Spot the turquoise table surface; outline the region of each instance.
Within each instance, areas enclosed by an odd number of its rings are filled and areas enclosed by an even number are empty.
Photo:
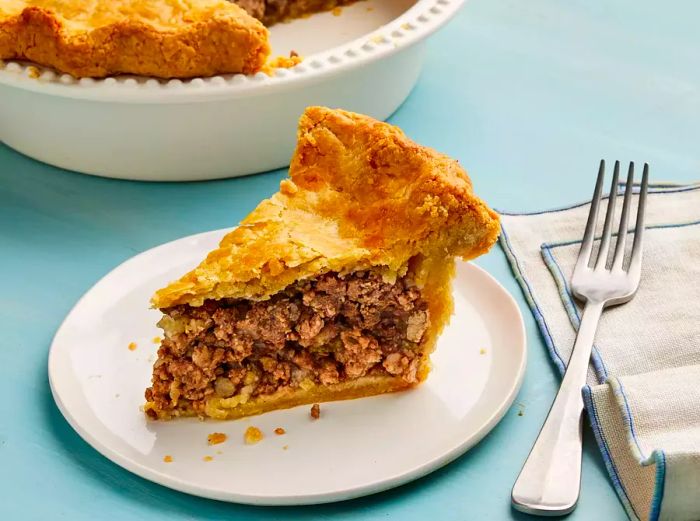
[[[342,503],[311,507],[265,508],[235,505],[191,497],[138,478],[105,459],[79,438],[54,406],[47,379],[47,353],[54,332],[78,298],[109,270],[138,252],[186,235],[233,225],[262,198],[274,192],[285,171],[226,181],[180,184],[150,184],[108,180],[71,173],[40,164],[0,145],[0,458],[0,520],[205,520],[384,519],[409,520],[528,519],[509,508],[510,488],[553,399],[559,381],[531,315],[500,249],[476,261],[516,296],[525,317],[529,346],[529,366],[517,404],[478,446],[442,470],[393,491]],[[415,91],[391,119],[416,140],[458,158],[470,170],[478,193],[498,209],[536,210],[587,199],[600,158],[650,162],[654,180],[696,180],[700,164],[700,3],[693,0],[661,2],[568,0],[470,0],[456,20],[430,40],[427,65]],[[581,502],[569,519],[624,519],[625,514],[614,493],[592,437],[587,430]]]

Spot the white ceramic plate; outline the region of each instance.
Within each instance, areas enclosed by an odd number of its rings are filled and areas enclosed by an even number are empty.
[[[54,338],[49,355],[49,379],[56,403],[70,424],[88,443],[112,461],[145,478],[180,491],[211,498],[244,503],[276,505],[320,503],[346,499],[385,490],[427,474],[464,453],[494,427],[511,404],[519,388],[525,368],[526,348],[523,320],[514,300],[491,276],[471,263],[459,263],[455,286],[455,316],[441,338],[433,358],[434,369],[427,381],[417,389],[397,394],[321,405],[322,417],[317,422],[310,419],[308,405],[238,421],[218,422],[190,419],[168,422],[149,422],[140,410],[157,347],[151,339],[160,333],[155,324],[161,314],[147,307],[152,292],[194,265],[217,244],[224,231],[194,235],[150,250],[120,265],[88,291],[70,313]],[[264,432],[266,438],[257,445],[243,445],[243,432],[253,424]],[[228,442],[211,447],[206,444],[208,433],[226,432]],[[277,437],[272,431],[281,426],[287,434]],[[137,342],[136,350],[127,349],[130,342]],[[171,464],[163,461],[165,455],[173,456]]]
[[[12,62],[0,69],[0,140],[29,156],[60,167],[96,175],[129,179],[167,181],[198,180],[244,175],[287,166],[295,143],[297,120],[307,105],[323,105],[343,108],[385,120],[409,95],[422,69],[425,39],[454,15],[465,0],[368,0],[344,7],[340,16],[323,13],[270,28],[273,55],[288,55],[290,50],[297,50],[306,60],[292,69],[279,69],[273,77],[260,72],[254,75],[221,75],[209,78],[163,81],[144,77],[122,76],[98,80],[59,75],[48,69],[30,69],[27,64]]]

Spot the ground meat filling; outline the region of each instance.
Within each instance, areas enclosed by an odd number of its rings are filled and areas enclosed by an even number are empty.
[[[172,409],[184,403],[197,411],[203,410],[206,399],[213,395],[223,398],[242,396],[248,398],[271,393],[285,387],[302,387],[313,384],[328,385],[367,375],[395,375],[410,383],[416,382],[416,372],[422,355],[419,347],[429,323],[429,312],[419,290],[404,278],[389,284],[374,270],[343,275],[328,273],[316,279],[297,283],[266,301],[231,300],[207,301],[199,307],[184,305],[163,310],[165,315],[159,324],[166,332],[154,368],[152,387],[146,391],[146,398],[162,410]]]
[[[352,3],[354,0],[230,0],[244,9],[252,16],[261,20],[267,25],[273,24],[284,20],[288,18],[298,17],[307,14],[330,9],[334,7]]]

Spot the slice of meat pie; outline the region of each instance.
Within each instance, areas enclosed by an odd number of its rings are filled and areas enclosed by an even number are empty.
[[[398,128],[358,114],[311,106],[300,119],[298,142],[290,167],[290,178],[282,181],[279,192],[263,202],[192,271],[155,294],[152,304],[165,314],[159,324],[165,333],[154,368],[151,387],[146,391],[146,412],[155,419],[197,415],[219,419],[235,418],[303,404],[361,397],[411,388],[427,378],[430,368],[429,356],[452,311],[451,283],[456,255],[468,260],[488,251],[495,242],[500,229],[497,215],[473,194],[470,179],[457,162],[409,140]]]

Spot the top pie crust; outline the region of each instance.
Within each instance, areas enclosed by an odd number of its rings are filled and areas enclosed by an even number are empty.
[[[270,53],[267,28],[238,6],[225,0],[1,0],[0,5],[0,59],[26,59],[78,77],[101,77],[121,73],[127,73],[165,78],[207,76],[223,73],[250,73],[260,70]]]
[[[261,203],[239,226],[224,237],[219,246],[195,269],[155,294],[152,301],[154,308],[165,308],[180,304],[201,305],[205,300],[229,298],[264,299],[297,281],[330,271],[344,273],[378,266],[388,279],[405,274],[411,259],[422,259],[414,276],[418,285],[425,283],[431,259],[445,259],[456,255],[468,260],[484,253],[496,242],[500,229],[498,216],[473,194],[471,180],[457,162],[431,149],[414,144],[398,128],[362,115],[320,107],[309,107],[300,120],[297,147],[291,162],[289,179],[282,181],[279,192]],[[426,267],[422,276],[420,264]]]

